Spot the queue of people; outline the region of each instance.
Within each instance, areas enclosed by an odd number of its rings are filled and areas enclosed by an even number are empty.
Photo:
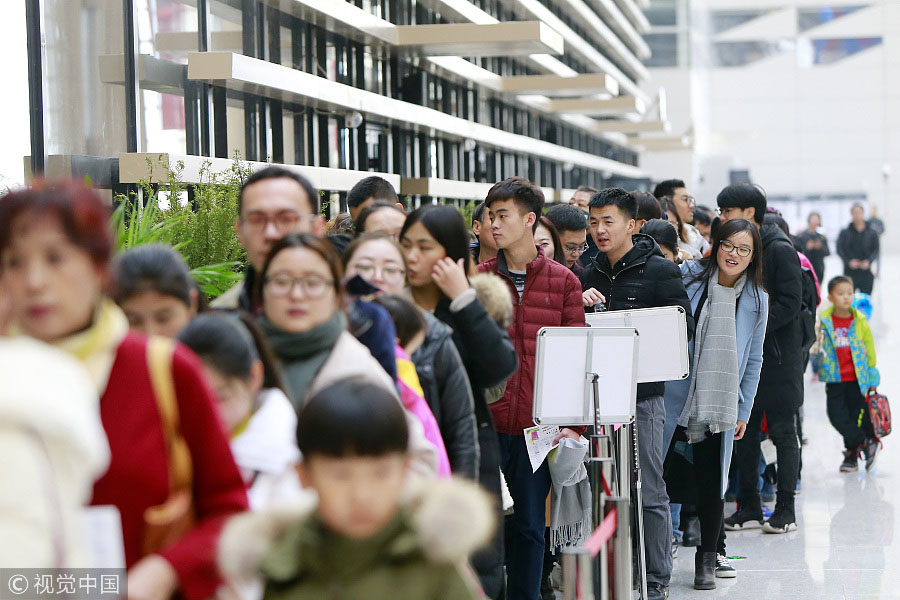
[[[548,581],[547,505],[553,483],[547,461],[533,469],[524,438],[532,420],[537,333],[544,326],[584,327],[587,312],[682,306],[687,316],[691,374],[685,381],[639,384],[637,402],[648,600],[667,599],[673,563],[673,519],[699,521],[694,586],[713,590],[716,578],[737,576],[725,553],[725,532],[755,528],[778,534],[798,528],[793,501],[800,469],[797,425],[806,359],[800,257],[782,228],[766,221],[766,196],[754,185],[729,185],[717,196],[718,216],[698,206],[681,179],[663,181],[654,193],[580,187],[570,205],[546,207],[540,187],[518,176],[494,184],[467,224],[455,206],[425,205],[408,213],[387,181],[366,177],[348,195],[349,216],[325,223],[314,186],[293,171],[270,165],[242,183],[235,229],[249,261],[243,281],[208,305],[178,253],[164,246],[137,247],[114,256],[107,208],[94,191],[80,185],[40,182],[0,198],[0,249],[4,379],[15,382],[0,398],[0,413],[19,428],[13,438],[0,433],[0,445],[12,455],[31,447],[23,465],[50,464],[64,495],[58,524],[35,502],[15,509],[34,518],[12,522],[27,551],[3,566],[83,566],[91,564],[88,547],[120,538],[131,598],[346,598],[537,599],[553,593]],[[834,308],[823,313],[821,378],[828,383],[828,414],[845,439],[843,471],[862,453],[873,465],[879,445],[870,423],[852,421],[868,388],[878,384],[874,346],[865,318],[846,301],[858,280],[842,277],[827,285]],[[764,520],[758,486],[762,420],[778,452],[778,490],[774,515]],[[837,246],[858,278],[878,256],[867,225],[859,227],[855,212],[853,230]],[[105,529],[80,530],[80,505],[114,515]],[[811,220],[804,243],[815,270],[827,247]],[[738,511],[724,519],[724,496],[732,470],[740,478]],[[585,427],[562,427],[556,441],[582,439]],[[8,471],[10,481],[30,482],[22,467]],[[51,368],[57,388],[37,373]],[[44,441],[41,452],[29,445],[31,436]]]

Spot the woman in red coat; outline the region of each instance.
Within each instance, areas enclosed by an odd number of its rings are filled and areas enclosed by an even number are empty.
[[[40,182],[29,189],[13,192],[0,199],[0,260],[3,286],[10,297],[14,330],[70,352],[82,361],[97,386],[101,419],[109,441],[111,460],[108,472],[95,483],[92,505],[115,505],[121,516],[130,598],[165,599],[178,592],[185,598],[201,600],[214,594],[220,582],[214,559],[219,530],[225,518],[247,508],[245,488],[235,465],[210,392],[197,359],[186,348],[177,345],[171,355],[170,371],[177,408],[178,430],[186,443],[192,468],[190,487],[194,517],[192,527],[177,539],[147,554],[145,510],[165,503],[171,494],[169,458],[163,423],[148,364],[148,338],[128,332],[128,321],[119,308],[104,295],[112,246],[109,230],[109,212],[94,191],[75,184],[55,186]]]

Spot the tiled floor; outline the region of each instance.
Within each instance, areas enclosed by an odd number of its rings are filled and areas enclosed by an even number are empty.
[[[900,600],[900,515],[895,516],[896,506],[900,506],[900,435],[888,437],[875,469],[869,473],[840,474],[838,469],[842,456],[840,438],[830,425],[826,416],[824,384],[807,381],[804,409],[804,432],[810,443],[803,448],[802,491],[797,500],[799,531],[784,535],[767,535],[757,531],[728,534],[727,555],[745,557],[732,562],[739,572],[737,579],[719,579],[715,591],[696,591],[692,589],[694,548],[680,548],[670,589],[670,596],[673,600],[712,598],[749,599]],[[889,299],[874,319],[880,368],[884,382],[880,390],[894,400],[895,410],[900,420],[900,316]],[[896,275],[900,266],[900,256],[887,257],[876,301],[900,297],[900,279]]]

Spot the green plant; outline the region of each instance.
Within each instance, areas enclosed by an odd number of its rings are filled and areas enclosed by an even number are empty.
[[[141,202],[136,198],[118,197],[119,205],[112,219],[119,251],[142,244],[153,243],[167,244],[181,252],[201,290],[210,297],[218,296],[241,279],[247,257],[235,234],[234,226],[241,183],[250,173],[250,169],[235,155],[231,168],[223,174],[212,173],[208,160],[201,169],[200,183],[189,186],[182,181],[184,166],[181,161],[172,166],[162,161],[166,176],[159,182],[154,182],[152,161],[148,160],[152,177],[138,184],[145,201]]]

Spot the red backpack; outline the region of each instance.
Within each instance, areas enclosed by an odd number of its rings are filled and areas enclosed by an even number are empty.
[[[876,389],[871,388],[866,396],[866,401],[868,405],[870,418],[876,438],[881,438],[891,434],[891,413],[888,398],[883,395],[878,393]]]

